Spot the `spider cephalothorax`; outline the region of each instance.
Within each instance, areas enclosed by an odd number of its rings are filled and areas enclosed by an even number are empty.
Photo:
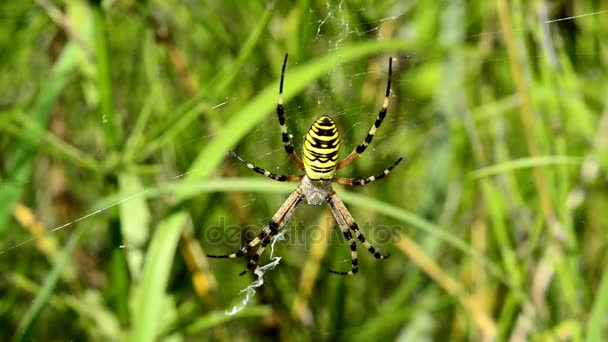
[[[389,167],[379,174],[365,178],[346,178],[334,177],[336,171],[348,165],[366,150],[386,115],[389,101],[392,69],[392,57],[389,61],[388,79],[385,97],[382,107],[372,127],[363,142],[359,145],[343,160],[338,162],[340,147],[340,135],[333,119],[325,115],[317,119],[311,126],[307,133],[303,146],[303,161],[299,159],[291,142],[285,120],[282,95],[285,70],[288,56],[286,53],[282,69],[277,113],[281,131],[282,139],[286,152],[299,169],[304,171],[305,175],[277,175],[254,165],[243,159],[231,151],[231,154],[255,172],[277,181],[300,181],[300,184],[279,209],[259,235],[235,253],[226,255],[208,255],[215,258],[235,258],[243,256],[256,245],[261,244],[254,255],[249,259],[246,271],[254,269],[260,256],[272,239],[287,222],[291,217],[299,204],[305,199],[309,205],[318,205],[327,202],[350,247],[351,253],[351,270],[346,272],[329,270],[333,273],[343,275],[352,275],[358,272],[357,240],[362,243],[375,258],[380,259],[386,258],[390,255],[383,255],[368,242],[344,204],[331,187],[331,182],[353,186],[362,186],[388,175],[391,171],[403,158],[398,159]]]

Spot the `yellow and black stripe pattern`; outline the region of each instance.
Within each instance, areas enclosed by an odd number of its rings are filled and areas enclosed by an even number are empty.
[[[329,116],[320,116],[311,126],[305,138],[303,153],[303,162],[306,175],[312,180],[331,180],[336,170],[337,162],[340,146],[340,135],[334,122]]]
[[[283,63],[279,88],[279,96],[277,106],[277,113],[282,139],[286,153],[299,169],[304,171],[306,176],[276,174],[248,162],[231,151],[229,153],[253,171],[276,181],[301,181],[300,185],[288,198],[257,237],[234,253],[225,255],[207,255],[214,258],[236,258],[246,256],[253,248],[260,245],[254,254],[250,257],[245,271],[241,275],[255,269],[263,252],[292,216],[298,205],[305,200],[312,205],[318,205],[326,200],[343,234],[344,238],[348,241],[351,253],[351,271],[329,271],[339,275],[353,275],[358,273],[358,263],[357,242],[362,243],[369,252],[377,259],[386,259],[390,254],[384,255],[367,240],[344,204],[332,189],[330,182],[353,186],[363,186],[386,176],[402,161],[401,157],[389,167],[380,173],[364,178],[351,178],[333,177],[336,171],[348,165],[357,158],[366,150],[384,119],[388,110],[392,69],[392,58],[389,58],[388,79],[384,102],[374,123],[364,141],[343,160],[338,162],[340,146],[340,135],[334,122],[329,116],[321,116],[311,126],[305,138],[303,149],[303,161],[298,157],[290,140],[283,105],[283,84],[287,60],[286,53]]]

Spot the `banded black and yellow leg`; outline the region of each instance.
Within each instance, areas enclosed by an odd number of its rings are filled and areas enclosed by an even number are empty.
[[[260,243],[265,237],[269,235],[271,230],[278,230],[278,223],[274,220],[274,216],[270,221],[268,225],[259,233],[257,237],[252,240],[235,253],[223,255],[207,255],[207,257],[214,258],[238,258],[243,256],[248,253],[251,249]]]
[[[340,227],[345,238],[348,241],[351,252],[351,271],[341,271],[329,270],[330,273],[341,275],[355,275],[358,271],[358,258],[356,242],[347,226],[340,225]]]
[[[229,151],[229,153],[240,161],[246,166],[253,171],[259,174],[263,175],[276,181],[287,182],[301,181],[302,176],[294,175],[278,175],[264,169],[256,166],[250,163],[239,156],[233,151]]]
[[[249,259],[246,269],[239,274],[241,276],[245,274],[249,271],[255,269],[257,262],[264,251],[266,247],[278,233],[279,229],[277,228],[271,230],[263,239],[261,245],[257,250],[255,254]]]
[[[355,236],[366,248],[376,259],[385,259],[391,256],[389,254],[383,255],[380,251],[369,243],[363,234],[360,230],[357,224],[352,216],[340,198],[334,193],[329,194],[329,200],[339,211],[342,216],[344,221],[349,228],[355,235]],[[332,205],[330,203],[330,208]]]
[[[392,56],[389,60],[388,78],[386,91],[385,96],[382,107],[374,123],[363,142],[359,145],[343,160],[337,165],[337,170],[341,169],[348,165],[362,154],[366,149],[371,142],[377,130],[382,123],[386,115],[389,102],[390,88],[391,84],[392,72]]]
[[[354,232],[357,238],[367,249],[376,259],[385,259],[389,257],[390,257],[390,253],[384,254],[384,255],[376,248],[369,243],[363,234],[358,227],[357,223],[353,221],[352,222],[349,226],[350,230]]]
[[[304,196],[298,187],[291,195],[273,218],[274,219],[278,220],[278,224],[276,228],[270,229],[268,233],[262,240],[261,245],[253,256],[248,261],[247,268],[240,273],[241,276],[256,268],[258,260],[272,240],[286,224],[289,220],[297,207],[301,202]],[[281,214],[281,219],[277,217],[280,211],[283,210],[286,205],[289,205],[285,212]]]
[[[298,187],[288,198],[271,219],[268,224],[258,235],[258,236],[244,246],[238,251],[234,253],[225,255],[207,255],[208,257],[215,258],[236,258],[244,256],[254,247],[262,242],[262,246],[253,257],[256,260],[251,268],[255,268],[257,260],[264,250],[265,246],[270,242],[273,236],[277,234],[291,217],[297,206],[301,201],[303,197],[302,191]],[[245,270],[241,275],[247,272]],[[249,268],[250,261],[247,268]]]
[[[327,201],[329,206],[343,234],[349,245],[351,252],[351,271],[339,271],[329,270],[330,273],[341,275],[355,275],[358,271],[358,258],[356,241],[353,237],[348,225],[346,222],[338,205],[332,198],[332,196],[337,196],[333,193],[327,196]]]
[[[295,148],[291,143],[287,126],[284,114],[283,99],[283,90],[284,76],[287,64],[288,54],[286,53],[285,55],[281,73],[280,85],[278,102],[277,107],[277,114],[279,122],[282,139],[286,153],[288,154],[290,158],[296,165],[300,170],[304,170],[304,165],[295,152]]]
[[[332,179],[332,181],[340,184],[352,186],[363,186],[370,183],[382,178],[386,176],[404,159],[400,157],[399,159],[395,161],[392,165],[380,173],[366,178],[342,178],[340,177]]]
[[[255,254],[249,259],[246,269],[239,274],[241,276],[247,273],[247,272],[255,269],[257,265],[258,260],[272,240],[278,233],[279,229],[272,231],[267,235],[263,238],[261,245],[257,250]]]

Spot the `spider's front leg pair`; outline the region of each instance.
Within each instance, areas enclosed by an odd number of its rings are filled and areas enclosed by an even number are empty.
[[[336,165],[336,170],[340,170],[348,165],[360,156],[367,148],[372,141],[376,133],[386,116],[388,111],[389,99],[391,87],[392,75],[392,56],[389,61],[387,84],[385,95],[382,106],[373,124],[364,140],[344,159]],[[305,171],[304,164],[297,155],[289,137],[289,133],[284,114],[283,99],[283,88],[285,72],[288,58],[287,52],[284,58],[281,74],[279,89],[279,94],[276,112],[280,127],[281,136],[284,148],[289,157],[300,170]],[[400,157],[390,168],[389,172],[401,161]],[[349,184],[341,181],[341,184],[352,185],[364,185],[368,183],[362,184]]]

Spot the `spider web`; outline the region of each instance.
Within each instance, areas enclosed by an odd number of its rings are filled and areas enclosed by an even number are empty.
[[[366,105],[355,105],[345,108],[334,107],[332,100],[338,87],[334,82],[353,87],[353,80],[369,77],[371,72],[363,66],[357,70],[352,70],[347,79],[337,81],[333,79],[344,67],[338,66],[320,80],[321,88],[316,108],[305,108],[295,100],[286,104],[286,115],[290,118],[288,122],[296,122],[295,127],[290,127],[296,147],[302,140],[303,130],[319,114],[329,112],[335,117],[366,117],[370,119],[357,121],[349,127],[342,127],[343,133],[358,132],[355,136],[363,137],[367,132],[379,108],[381,103]],[[407,13],[409,9],[407,4],[395,10],[395,14],[372,23],[370,27],[353,26],[342,13],[343,1],[337,4],[327,3],[327,14],[320,20],[311,20],[310,25],[317,44],[324,45],[328,54],[339,49],[351,39],[365,36],[373,32],[381,32],[381,25],[385,22],[395,20]],[[247,146],[267,145],[269,139],[273,139],[274,149],[254,152],[245,157],[253,164],[266,166],[272,171],[289,170],[290,161],[276,164],[275,155],[284,153],[278,137],[278,129],[275,116],[270,115],[265,124],[257,127],[243,138],[242,145]],[[286,225],[285,229],[271,243],[270,263],[259,267],[254,271],[258,278],[240,292],[246,295],[239,305],[226,312],[227,315],[233,315],[239,312],[250,303],[256,292],[255,289],[263,285],[265,273],[274,269],[279,264],[281,257],[275,255],[275,244],[283,238],[290,226]],[[127,196],[103,208],[82,215],[76,219],[54,227],[46,234],[51,234],[70,229],[76,224],[87,220],[121,204],[146,194],[147,189]],[[399,119],[405,116],[411,117],[411,113],[393,112],[389,110],[389,114],[383,126],[389,126],[399,120],[407,125],[429,125],[416,119]],[[597,15],[605,15],[608,11],[598,11],[560,18],[547,19],[544,23],[550,25]],[[5,257],[11,251],[26,247],[41,237],[35,237],[16,243],[0,252],[0,258]],[[395,62],[407,65],[427,56],[410,55],[400,58]],[[337,34],[326,33],[325,28],[331,22],[342,28]],[[257,194],[246,195],[244,207],[250,206],[259,199]],[[228,103],[245,99],[228,98],[212,107],[219,110]],[[374,151],[375,147],[382,144],[383,135],[379,133],[369,151]],[[408,82],[407,73],[403,73],[402,79],[394,79],[394,90],[399,82]],[[501,32],[481,32],[470,37],[499,34]],[[354,148],[360,141],[349,141],[345,149]],[[258,226],[262,226],[270,217],[259,217]],[[392,93],[391,98],[398,96],[408,102],[407,95]],[[381,79],[386,76],[384,70],[375,75]],[[214,136],[204,136],[196,139],[210,140]],[[175,175],[174,179],[181,179],[186,173]],[[269,126],[272,134],[276,137],[270,138],[267,133]],[[367,8],[360,8],[360,12],[365,13]],[[431,56],[430,58],[441,58],[441,56]],[[378,39],[384,39],[380,33]],[[430,122],[436,118],[428,118]],[[277,165],[273,168],[268,166]],[[297,64],[299,60],[292,63]]]
[[[234,306],[230,311],[226,311],[226,315],[231,316],[235,315],[246,307],[254,296],[256,292],[255,289],[261,287],[264,283],[264,274],[269,271],[275,269],[279,264],[282,258],[279,256],[274,256],[274,252],[275,244],[279,241],[283,240],[286,233],[287,235],[287,230],[284,229],[272,239],[270,255],[270,262],[264,265],[255,268],[254,273],[257,277],[256,280],[244,289],[240,291],[241,294],[245,292],[245,297],[241,302],[240,306]]]
[[[378,20],[372,28],[362,29],[350,26],[346,18],[341,16],[342,1],[337,4],[326,3],[328,11],[324,19],[310,22],[317,24],[314,28],[316,41],[322,41],[327,48],[328,53],[334,50],[338,50],[350,36],[362,36],[370,32],[379,31],[381,22],[395,20],[405,14],[398,14]],[[357,122],[345,129],[366,132],[374,116],[380,107],[380,103],[367,106],[356,106],[335,111],[334,117],[351,116],[355,113],[369,113],[370,120]],[[78,218],[50,229],[49,234],[68,228],[81,221],[104,212],[126,201],[144,195],[147,191],[142,191],[127,196],[103,208],[84,214]],[[263,143],[267,142],[269,138],[258,138],[271,126],[276,124],[275,116],[268,116],[268,124],[258,126],[243,138],[243,145]],[[291,114],[291,120],[301,120],[308,123],[315,117],[311,115],[293,115],[309,112],[324,113],[325,111],[317,108],[303,109],[301,105],[295,104],[287,104],[286,112]],[[603,10],[559,18],[545,19],[544,24],[555,24],[566,21],[576,20],[588,17],[607,14],[608,10]],[[328,36],[322,32],[323,27],[330,21],[340,22],[344,29],[337,35]],[[276,148],[266,151],[259,151],[250,161],[263,160],[273,155],[283,153],[283,147],[278,142]],[[320,108],[325,104],[330,108],[333,95],[333,89],[324,89],[317,102]],[[0,255],[28,244],[34,241],[38,238],[34,237],[14,244],[0,251]],[[213,106],[212,109],[219,109],[229,103],[241,100],[241,99],[227,97],[225,101],[220,102]],[[412,63],[418,58],[415,53],[399,59],[398,63]],[[499,31],[483,32],[467,37],[472,38],[484,35],[496,35],[502,33]],[[321,82],[330,82],[332,74],[342,67],[338,65],[335,69],[331,70]],[[215,134],[193,138],[191,142],[214,139]],[[351,79],[369,75],[368,70],[350,74]],[[389,126],[390,119],[405,113],[390,113],[382,126]],[[197,170],[193,170],[175,175],[172,180],[180,179]],[[289,165],[290,161],[285,161],[283,165],[274,166],[275,170],[282,169],[285,165]],[[399,80],[393,80],[394,84],[401,82],[408,82],[407,78]],[[407,5],[400,11],[405,11],[413,5]],[[295,140],[296,148],[298,140],[292,133],[291,137]],[[382,138],[381,135],[374,138],[374,142]],[[30,182],[35,180],[26,178],[25,182]],[[358,11],[365,12],[366,8],[362,8]],[[353,147],[359,142],[351,142]],[[391,98],[398,96],[392,93]],[[301,139],[305,132],[301,132]],[[381,35],[378,39],[382,39]]]

